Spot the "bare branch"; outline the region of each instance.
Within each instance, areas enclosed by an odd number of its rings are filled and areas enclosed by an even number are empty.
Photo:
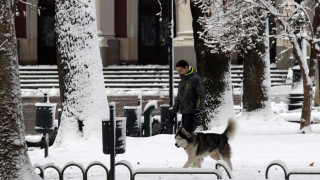
[[[18,0],[18,1],[27,5],[32,6],[36,8],[40,8],[38,6],[31,3],[26,2],[22,0]]]
[[[6,39],[0,46],[0,49],[7,41],[8,43],[8,39]]]
[[[272,5],[271,7],[267,5],[269,4],[264,0],[260,0],[261,3],[268,11],[270,13],[276,17],[287,17],[284,15],[279,13],[276,9],[276,7],[275,9]]]

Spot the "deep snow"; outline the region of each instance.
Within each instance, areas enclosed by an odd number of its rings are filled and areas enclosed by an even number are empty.
[[[287,86],[276,86],[271,88],[271,102],[272,110],[259,111],[259,112],[237,115],[238,129],[238,134],[230,143],[233,150],[232,162],[234,167],[233,173],[237,180],[259,180],[264,179],[266,167],[272,160],[279,159],[285,161],[289,168],[301,168],[320,169],[320,124],[312,124],[313,134],[298,134],[299,130],[299,124],[286,122],[282,119],[290,119],[294,120],[299,119],[301,113],[287,113],[287,97],[291,89],[291,85]],[[183,149],[179,149],[175,147],[174,135],[157,135],[152,137],[135,138],[131,137],[126,137],[126,152],[116,156],[116,161],[127,160],[132,163],[134,169],[139,168],[169,168],[182,167],[187,160],[187,156]],[[43,150],[37,149],[30,149],[29,154],[32,163],[43,165],[47,163],[53,163],[61,168],[70,161],[79,162],[85,167],[93,161],[101,161],[109,168],[109,156],[102,153],[102,142],[101,138],[96,138],[88,141],[74,139],[73,143],[59,148],[55,147],[49,147],[49,156],[45,159]],[[197,179],[202,180],[215,179],[214,175],[139,175],[137,179],[146,180],[156,179],[181,180],[192,180]],[[106,179],[102,168],[95,167],[89,171],[90,179],[100,180]],[[116,176],[117,180],[125,180],[129,179],[129,171],[125,168],[120,166],[116,168]],[[67,168],[65,179],[81,179],[80,170],[76,168]],[[270,171],[270,179],[284,179],[283,173],[279,167],[273,167]],[[295,180],[319,180],[320,176],[300,176],[296,175],[289,178]],[[203,163],[203,168],[213,168],[216,162],[207,156]],[[54,170],[48,169],[45,174],[46,179],[57,179],[57,175]],[[214,127],[211,132],[223,133],[226,123],[221,127]],[[314,120],[318,120],[320,112],[313,111]],[[160,95],[160,91],[148,92],[154,95]],[[49,91],[50,95],[55,94],[55,90]],[[41,91],[36,91],[34,95],[42,93]],[[136,90],[133,95],[140,94]],[[233,91],[241,94],[240,90]],[[122,91],[118,93],[125,95]]]
[[[286,162],[289,168],[320,168],[320,155],[319,151],[320,145],[320,124],[312,125],[313,134],[298,134],[299,124],[286,122],[276,116],[268,115],[261,113],[254,113],[249,120],[248,116],[238,117],[238,133],[234,139],[230,141],[233,151],[232,161],[234,168],[233,175],[240,180],[255,180],[264,179],[264,172],[269,162],[276,159],[280,159]],[[153,137],[143,138],[126,137],[127,144],[125,154],[117,155],[115,161],[126,160],[132,163],[134,169],[151,167],[154,168],[167,168],[182,167],[187,160],[187,156],[183,149],[179,149],[174,146],[174,135],[158,135]],[[83,164],[85,168],[91,161],[100,161],[104,163],[109,167],[109,156],[102,153],[102,140],[98,138],[89,142],[75,139],[73,143],[60,148],[50,147],[48,158],[43,158],[43,150],[35,149],[29,152],[32,163],[43,165],[47,163],[53,163],[61,168],[71,160]],[[139,175],[137,179],[143,179],[147,180],[154,179],[167,179],[172,180],[184,178],[185,180],[198,179],[205,180],[214,178],[214,176],[206,175]],[[96,167],[89,171],[91,179],[99,180],[105,179],[102,169]],[[125,168],[120,166],[116,168],[116,176],[117,180],[123,180],[128,179],[129,171]],[[80,171],[76,168],[69,168],[66,172],[67,179],[80,179]],[[273,167],[270,172],[270,179],[284,179],[279,167]],[[216,162],[209,158],[205,158],[203,165],[204,168],[213,168]],[[47,170],[45,174],[46,179],[56,179],[57,175],[53,170]],[[320,176],[306,176],[292,176],[292,179],[319,179]],[[223,131],[224,127],[211,130],[220,133]],[[263,120],[265,117],[276,117],[276,119]],[[309,165],[313,163],[313,167]]]

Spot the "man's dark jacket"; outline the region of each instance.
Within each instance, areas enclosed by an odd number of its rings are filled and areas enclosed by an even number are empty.
[[[178,93],[174,104],[173,111],[176,112],[180,111],[181,114],[187,114],[196,113],[196,109],[202,110],[200,111],[204,110],[205,95],[205,91],[203,82],[200,76],[196,73],[194,69],[190,66],[191,67],[190,69],[187,73],[180,75],[181,79],[178,86]]]

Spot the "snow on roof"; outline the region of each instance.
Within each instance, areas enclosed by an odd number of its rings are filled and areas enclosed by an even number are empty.
[[[56,107],[57,103],[35,103],[35,106],[38,107],[38,106],[45,107]]]

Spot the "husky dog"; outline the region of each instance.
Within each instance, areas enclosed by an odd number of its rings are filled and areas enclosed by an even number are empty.
[[[225,130],[222,134],[210,133],[191,133],[183,129],[177,131],[175,138],[176,142],[175,145],[178,149],[180,147],[184,148],[188,156],[188,160],[183,167],[188,168],[194,162],[196,162],[198,168],[201,168],[201,164],[203,160],[203,158],[209,156],[214,159],[217,160],[223,159],[229,166],[232,171],[232,164],[230,159],[231,157],[231,148],[228,142],[228,140],[234,136],[236,128],[235,120],[231,118],[228,120],[228,124]]]

